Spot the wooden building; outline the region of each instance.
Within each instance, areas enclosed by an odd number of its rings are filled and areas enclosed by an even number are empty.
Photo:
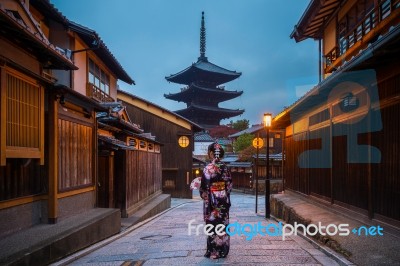
[[[175,74],[166,77],[166,81],[186,85],[177,93],[163,95],[168,99],[186,103],[187,107],[185,109],[174,111],[178,114],[200,125],[205,128],[211,128],[219,125],[221,120],[240,115],[245,111],[239,109],[235,110],[218,107],[219,103],[235,98],[241,95],[244,91],[233,91],[225,90],[225,86],[219,86],[240,77],[241,72],[231,71],[218,66],[208,61],[208,59],[205,55],[206,47],[206,38],[204,18],[204,13],[203,11],[200,33],[200,56],[197,62],[185,69]]]
[[[201,130],[200,126],[175,113],[153,103],[124,91],[118,89],[118,99],[126,108],[128,115],[135,118],[135,122],[139,123],[146,132],[150,132],[156,136],[158,141],[164,145],[161,146],[162,160],[162,191],[174,197],[183,198],[192,198],[192,193],[189,187],[190,183],[194,178],[192,167],[193,161],[194,139],[194,133]]]
[[[208,151],[208,146],[216,141],[216,139],[212,138],[210,134],[206,131],[202,131],[195,134],[194,135],[194,150],[193,155],[198,159],[205,161],[209,160]]]
[[[92,151],[97,144],[95,110],[103,110],[100,105],[88,98],[72,90],[58,87],[54,73],[58,72],[70,72],[78,69],[71,59],[56,45],[51,41],[52,31],[60,25],[65,26],[66,19],[56,11],[44,20],[45,15],[50,11],[46,6],[32,4],[28,1],[1,1],[0,10],[1,31],[0,36],[1,104],[0,159],[0,213],[1,218],[0,235],[6,235],[42,223],[56,223],[59,218],[64,218],[93,207],[95,202],[95,195],[89,191],[94,191],[95,177],[95,155]],[[76,143],[69,150],[62,146],[68,143]],[[69,153],[70,157],[65,157],[65,152]]]
[[[75,62],[79,62],[80,70],[74,73],[74,85],[82,89],[81,93],[98,102],[107,111],[97,112],[97,123],[98,145],[97,152],[98,168],[97,190],[97,199],[96,206],[108,208],[120,208],[123,217],[127,217],[133,214],[143,204],[161,194],[161,162],[160,143],[145,134],[137,120],[132,122],[125,107],[117,102],[117,79],[133,85],[134,82],[111,53],[95,31],[73,22],[69,21],[69,29],[75,40],[75,46],[73,51]]]
[[[246,168],[244,162],[236,162],[230,165],[233,167],[240,166],[236,169],[233,169],[233,176],[238,176],[240,181],[238,185],[248,187],[251,183],[251,188],[255,189],[255,183],[257,178],[261,184],[259,187],[259,191],[263,191],[267,171],[266,166],[266,144],[269,143],[269,165],[270,179],[272,179],[271,183],[279,183],[279,187],[282,187],[283,179],[283,164],[282,160],[283,144],[283,130],[270,130],[268,138],[264,125],[258,124],[251,127],[228,136],[233,142],[237,140],[237,138],[244,134],[250,134],[254,136],[254,138],[261,138],[263,142],[263,146],[258,149],[259,154],[254,153],[246,163],[251,163]],[[240,167],[241,163],[244,165]],[[254,148],[255,152],[256,148]]]
[[[119,208],[122,213],[122,217],[128,217],[138,210],[142,205],[158,196],[162,193],[161,188],[161,156],[160,149],[161,143],[155,141],[154,136],[145,133],[136,123],[132,123],[126,111],[126,107],[116,102],[102,104],[110,107],[109,112],[105,112],[97,113],[98,127],[98,138],[99,142],[98,151],[98,206],[106,208]]]
[[[387,222],[400,227],[400,166],[399,162],[400,147],[399,136],[400,124],[398,118],[400,114],[400,49],[400,0],[384,0],[380,1],[368,0],[327,0],[322,1],[312,0],[291,35],[297,42],[312,38],[320,41],[321,69],[322,81],[291,106],[273,118],[273,128],[285,128],[285,164],[284,173],[286,180],[285,188],[298,192],[331,205],[339,205],[373,219]]]
[[[14,0],[0,0],[0,7],[0,125],[0,217],[0,237],[42,223],[52,223],[100,207],[118,208],[126,215],[146,199],[161,193],[161,155],[159,151],[159,143],[148,137],[140,127],[129,119],[124,108],[115,102],[117,93],[117,79],[133,85],[132,80],[99,37],[95,31],[69,21],[47,0],[18,1]],[[103,230],[111,234],[120,231],[120,213],[116,210],[117,218],[111,230]]]
[[[254,183],[253,177],[252,162],[232,162],[228,164],[228,165],[231,175],[232,178],[233,188],[240,189],[249,189],[249,190],[253,188],[253,181]]]

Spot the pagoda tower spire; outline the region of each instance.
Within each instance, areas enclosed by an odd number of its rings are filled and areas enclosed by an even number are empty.
[[[179,92],[175,93],[164,94],[165,98],[180,102],[186,103],[186,108],[175,111],[175,113],[198,124],[204,128],[211,128],[219,125],[221,120],[241,115],[244,111],[243,109],[229,109],[219,107],[219,103],[233,99],[242,95],[243,91],[238,91],[228,90],[221,85],[241,77],[241,73],[223,68],[208,61],[208,59],[205,54],[206,50],[206,33],[204,17],[204,11],[202,14],[200,32],[200,55],[197,62],[192,64],[185,69],[169,76],[164,78],[169,82],[186,85]]]
[[[206,32],[205,25],[204,14],[204,10],[202,13],[201,25],[200,32],[200,56],[198,59],[203,61],[207,61],[207,57],[205,56],[206,48]]]

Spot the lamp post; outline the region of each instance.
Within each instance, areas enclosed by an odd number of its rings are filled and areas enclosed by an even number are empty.
[[[265,190],[265,218],[268,219],[270,218],[270,189],[269,168],[269,129],[271,126],[272,118],[272,114],[270,113],[265,113],[264,116],[264,125],[266,129],[266,136],[267,134],[266,141],[266,169]]]

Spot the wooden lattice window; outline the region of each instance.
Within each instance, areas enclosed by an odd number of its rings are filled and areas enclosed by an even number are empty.
[[[13,70],[2,70],[1,73],[1,129],[1,149],[6,152],[1,156],[1,165],[6,165],[6,158],[39,158],[41,164],[44,164],[44,91],[42,87],[38,85],[36,81],[25,76]]]
[[[159,153],[160,153],[160,145],[155,144],[154,148],[154,152]]]
[[[154,144],[150,143],[148,143],[148,151],[150,152],[154,152]]]
[[[138,149],[138,140],[132,137],[127,137],[127,145],[133,148]]]
[[[147,152],[147,142],[143,140],[140,140],[139,143],[139,150],[146,150]]]

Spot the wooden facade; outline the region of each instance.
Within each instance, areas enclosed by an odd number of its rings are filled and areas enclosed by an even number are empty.
[[[254,180],[253,179],[253,174],[254,172],[252,168],[252,163],[250,162],[231,162],[228,166],[229,169],[231,174],[233,186],[233,188],[240,189],[252,189]]]
[[[84,204],[78,204],[73,211],[66,206],[72,202],[67,199],[76,194],[93,191],[94,175],[83,162],[90,164],[94,158],[92,152],[82,153],[95,144],[95,120],[94,112],[96,105],[87,98],[66,92],[62,93],[55,86],[56,79],[51,73],[53,72],[78,69],[71,60],[57,50],[56,46],[49,43],[52,28],[48,25],[57,15],[44,22],[42,11],[28,1],[2,1],[0,8],[0,21],[2,30],[0,34],[0,107],[1,111],[0,150],[0,217],[8,217],[1,220],[0,235],[6,235],[39,223],[56,222],[58,218],[64,218],[94,206],[94,197],[82,197]],[[56,19],[62,20],[61,16]]]
[[[183,198],[192,198],[192,193],[189,187],[190,182],[194,179],[192,168],[193,161],[192,156],[194,145],[194,132],[200,131],[200,127],[192,122],[166,109],[126,92],[118,90],[118,99],[126,106],[129,117],[134,117],[136,122],[140,124],[144,130],[157,136],[157,140],[163,144],[161,147],[162,159],[162,191],[174,197]],[[180,146],[180,139],[187,138],[185,145]]]
[[[127,217],[139,207],[141,202],[153,196],[160,194],[162,190],[161,186],[162,182],[161,153],[157,152],[156,153],[137,150],[128,151],[121,153],[117,153],[115,160],[116,164],[116,175],[120,177],[116,179],[116,185],[115,190],[118,191],[116,202],[116,206],[123,210],[122,215],[123,217]]]
[[[103,112],[96,112],[96,142],[97,165],[93,167],[97,171],[96,190],[96,206],[106,208],[120,208],[123,217],[128,217],[144,202],[154,196],[161,194],[161,171],[161,162],[160,143],[145,135],[138,120],[132,121],[124,106],[117,102],[117,80],[121,80],[129,84],[135,83],[115,59],[95,31],[75,23],[69,22],[70,31],[75,35],[75,46],[78,50],[74,54],[78,63],[85,71],[84,75],[79,74],[72,84],[78,86],[80,91],[104,108]],[[92,41],[99,41],[98,47],[91,47]]]
[[[136,124],[132,123],[126,111],[125,107],[115,102],[106,104],[113,111],[97,113],[98,129],[98,140],[99,138],[98,155],[99,164],[98,173],[98,190],[97,194],[99,207],[110,208],[120,208],[123,217],[127,217],[134,213],[143,203],[152,198],[161,194],[161,148],[162,144],[156,141],[148,134],[143,134],[143,130]]]
[[[388,222],[395,226],[400,227],[400,189],[399,146],[400,85],[400,66],[398,62],[400,39],[400,2],[395,0],[373,1],[357,1],[333,1],[342,3],[328,12],[325,24],[320,24],[314,19],[324,7],[324,2],[312,1],[298,25],[298,29],[291,34],[298,42],[311,36],[324,41],[323,57],[327,59],[321,66],[323,81],[293,105],[273,119],[273,127],[286,128],[284,175],[286,179],[285,188],[355,211],[372,219]]]
[[[92,169],[94,168],[94,160],[93,156],[87,156],[87,154],[91,154],[94,149],[93,145],[95,144],[94,139],[96,135],[92,116],[91,123],[86,124],[73,121],[67,117],[61,117],[58,119],[59,137],[59,154],[58,159],[59,163],[58,176],[60,181],[59,186],[60,191],[66,191],[75,188],[94,184]]]
[[[128,118],[126,112],[111,112],[109,104],[116,105],[117,79],[130,84],[135,84],[94,31],[69,21],[51,4],[45,0],[17,1],[17,0],[0,1],[0,148],[0,216],[6,218],[0,220],[0,237],[42,223],[53,223],[97,207],[120,208],[125,214],[137,203],[161,192],[161,162],[160,143],[140,134],[144,132]],[[97,122],[102,113],[110,114],[111,120]],[[117,168],[122,164],[127,165],[125,173]],[[98,41],[99,46],[92,47],[93,39]],[[112,136],[104,135],[106,131]]]

